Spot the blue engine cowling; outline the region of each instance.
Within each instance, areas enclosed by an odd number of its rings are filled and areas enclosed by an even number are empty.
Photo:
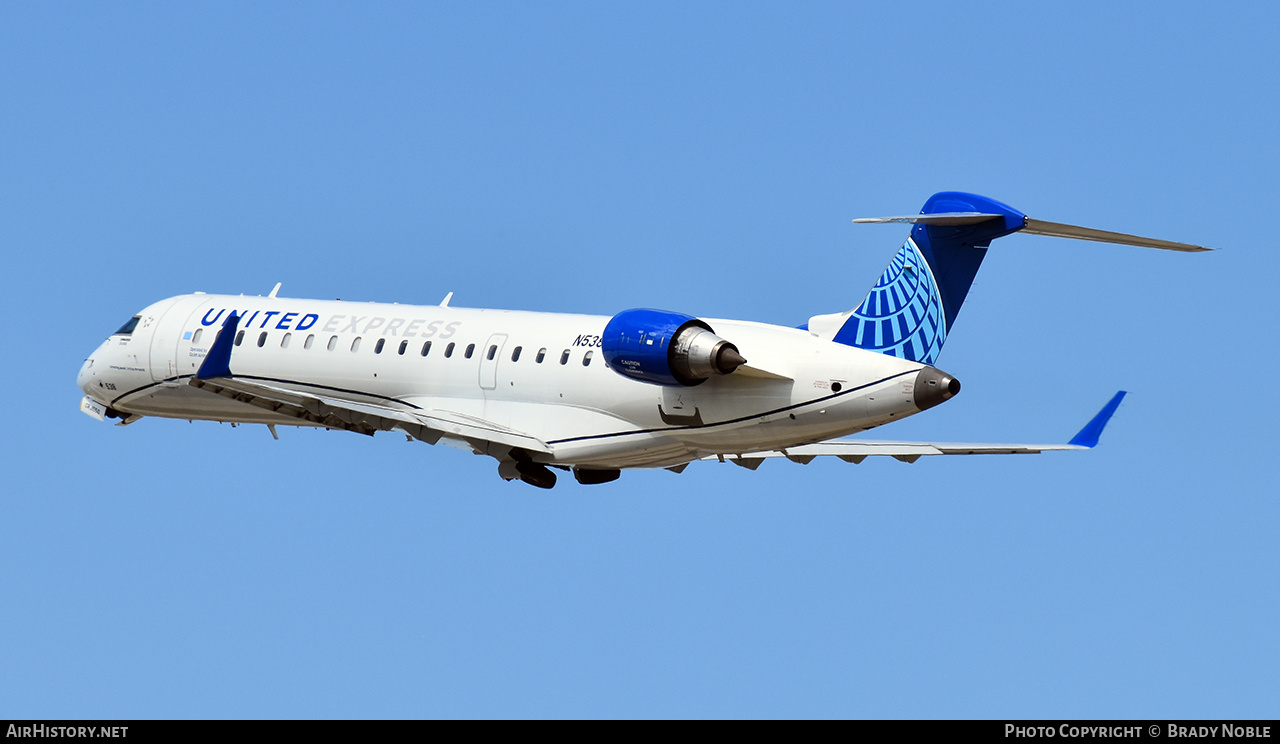
[[[707,323],[686,314],[652,309],[632,309],[618,313],[607,324],[601,340],[602,352],[607,365],[616,372],[629,378],[653,384],[676,386],[691,386],[700,384],[714,375],[730,374],[745,362],[736,346],[718,337]]]

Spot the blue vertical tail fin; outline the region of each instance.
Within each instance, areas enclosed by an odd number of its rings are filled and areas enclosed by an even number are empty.
[[[992,240],[1023,229],[1026,215],[993,199],[961,192],[940,192],[929,198],[918,216],[878,219],[873,221],[915,222],[910,235],[861,304],[855,309],[839,316],[842,320],[832,339],[836,342],[928,364],[935,363]]]

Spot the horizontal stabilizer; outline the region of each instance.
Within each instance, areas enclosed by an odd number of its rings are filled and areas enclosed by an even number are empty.
[[[1214,249],[1198,245],[1143,237],[1129,234],[1033,219],[1013,210],[1006,214],[974,211],[951,211],[927,213],[912,215],[853,219],[854,223],[864,224],[891,223],[919,224],[936,227],[959,227],[977,225],[998,219],[1005,219],[1008,230],[1030,234],[1186,252],[1206,252]],[[954,196],[949,193],[934,196]],[[1017,227],[1017,221],[1021,221],[1021,226]]]
[[[853,220],[854,223],[866,224],[875,223],[902,223],[947,226],[969,225],[981,223],[990,220],[1004,217],[1006,215],[975,212],[951,212],[947,213],[939,213],[873,218],[858,218]]]
[[[1203,246],[1149,238],[1077,226],[1032,219],[1027,217],[1021,232],[1030,234],[1092,241],[1186,252],[1204,252],[1214,250]]]

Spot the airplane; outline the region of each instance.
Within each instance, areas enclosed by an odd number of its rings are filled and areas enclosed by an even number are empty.
[[[662,468],[681,473],[691,461],[727,461],[753,470],[770,457],[805,463],[826,455],[856,464],[873,455],[909,462],[931,455],[1022,454],[1092,448],[1126,393],[1120,392],[1067,444],[960,444],[844,439],[919,413],[955,397],[960,381],[934,366],[992,240],[1018,232],[1188,252],[1212,250],[1199,246],[1038,220],[991,198],[960,192],[934,193],[917,215],[853,220],[912,224],[908,238],[861,303],[846,312],[814,316],[797,328],[643,308],[624,310],[611,317],[451,307],[452,292],[437,306],[278,298],[279,284],[265,298],[193,293],[160,300],[135,315],[91,354],[80,369],[81,411],[99,420],[118,419],[121,426],[152,417],[266,425],[277,439],[277,425],[307,426],[366,434],[392,430],[432,445],[441,442],[495,458],[499,477],[551,489],[558,468],[585,485],[613,482],[625,468]]]

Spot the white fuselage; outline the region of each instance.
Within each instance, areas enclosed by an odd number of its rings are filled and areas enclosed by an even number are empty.
[[[189,385],[229,314],[238,313],[240,336],[229,361],[233,374],[304,392],[321,392],[358,403],[446,410],[531,435],[546,443],[551,453],[540,458],[545,463],[599,468],[670,467],[704,456],[786,448],[861,431],[917,413],[912,387],[925,365],[828,341],[804,330],[743,321],[706,319],[717,335],[734,343],[750,366],[691,387],[649,384],[625,377],[607,367],[599,344],[609,317],[391,304],[195,294],[170,298],[146,307],[132,333],[112,335],[86,360],[78,382],[85,394],[119,414],[298,426],[298,419]]]

